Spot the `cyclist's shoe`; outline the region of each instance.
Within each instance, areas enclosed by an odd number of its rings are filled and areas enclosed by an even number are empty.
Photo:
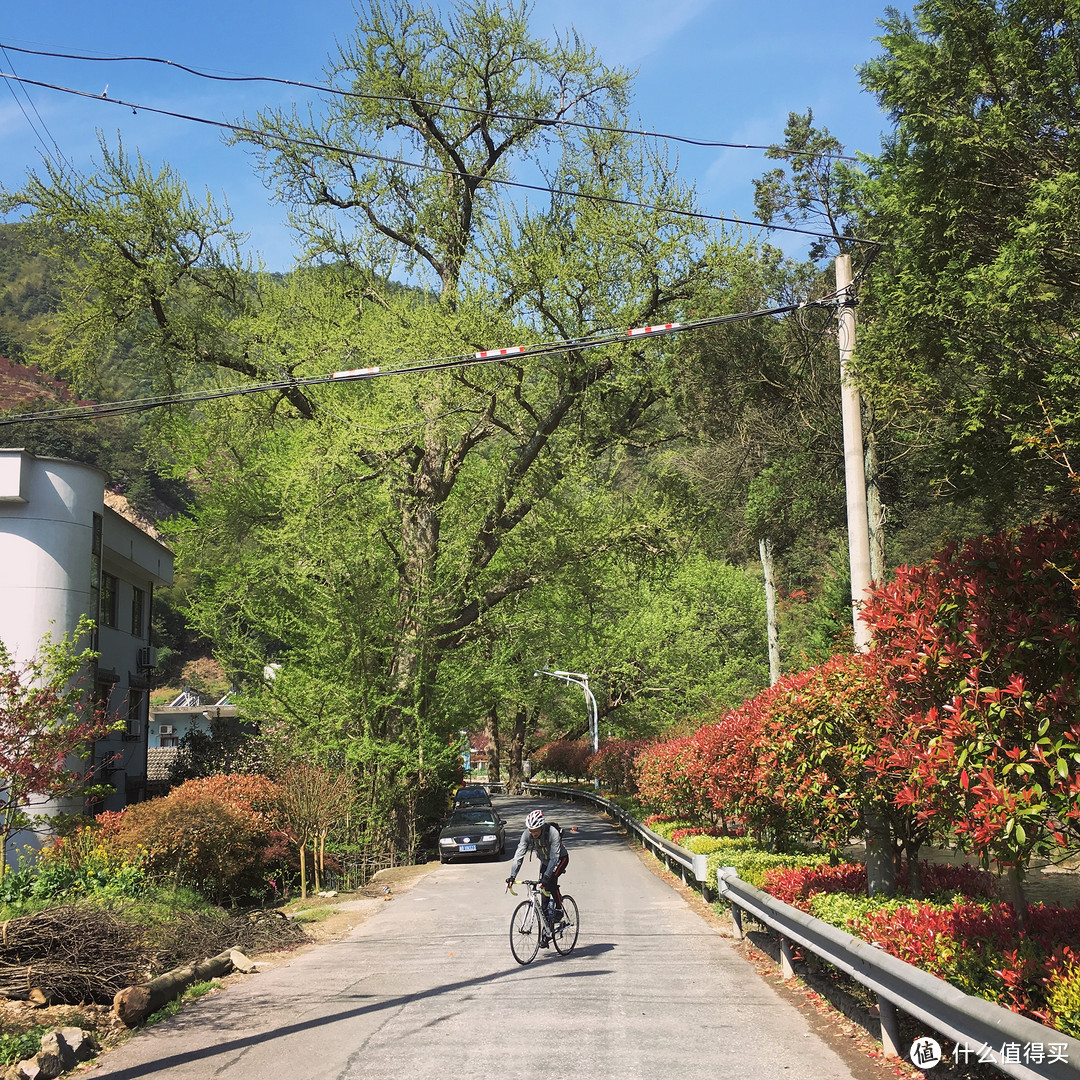
[[[545,949],[549,947],[550,943],[550,939],[545,935],[540,938],[539,947]]]

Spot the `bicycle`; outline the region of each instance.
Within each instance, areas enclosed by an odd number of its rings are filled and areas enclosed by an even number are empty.
[[[510,942],[512,954],[519,964],[526,965],[532,961],[541,947],[550,941],[561,955],[569,954],[575,946],[579,933],[578,910],[576,903],[572,897],[564,893],[562,897],[563,916],[553,927],[544,910],[545,901],[551,895],[543,891],[539,880],[522,880],[518,882],[529,889],[529,899],[521,901],[516,907],[512,916],[510,930]],[[508,883],[507,888],[513,895],[517,895]]]

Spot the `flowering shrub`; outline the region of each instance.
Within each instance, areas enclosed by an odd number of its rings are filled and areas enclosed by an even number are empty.
[[[638,756],[635,764],[636,780],[639,796],[645,805],[661,814],[700,821],[704,807],[703,793],[687,771],[687,763],[692,745],[689,736],[653,744],[645,748]]]
[[[673,843],[681,845],[685,839],[695,837],[708,837],[715,838],[725,836],[725,831],[718,827],[692,826],[677,828],[671,832],[670,838]]]
[[[983,904],[959,902],[943,906],[921,903],[910,908],[871,912],[855,921],[855,931],[865,939],[878,942],[893,955],[949,981],[962,990],[1039,1018],[1047,1014],[1046,990],[1066,955],[1064,951],[1080,939],[1080,910],[1040,904],[1029,907],[1030,926],[1023,934],[1014,907],[1005,903]]]

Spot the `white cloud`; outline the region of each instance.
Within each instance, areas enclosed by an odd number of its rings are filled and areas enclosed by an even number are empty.
[[[579,32],[586,43],[597,48],[599,55],[606,63],[633,66],[680,32],[697,16],[711,6],[716,0],[671,0],[660,10],[654,0],[539,0],[533,12],[532,24],[537,34],[546,35],[563,31],[571,26]]]

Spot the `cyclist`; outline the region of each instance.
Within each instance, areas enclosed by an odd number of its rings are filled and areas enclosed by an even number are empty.
[[[547,824],[542,810],[536,808],[527,815],[525,827],[516,851],[509,876],[506,880],[507,885],[513,887],[516,875],[529,851],[535,850],[541,863],[540,876],[543,888],[553,896],[554,910],[551,917],[554,926],[563,917],[562,896],[558,886],[558,878],[566,869],[568,862],[568,854],[562,843],[560,831],[554,824]]]

